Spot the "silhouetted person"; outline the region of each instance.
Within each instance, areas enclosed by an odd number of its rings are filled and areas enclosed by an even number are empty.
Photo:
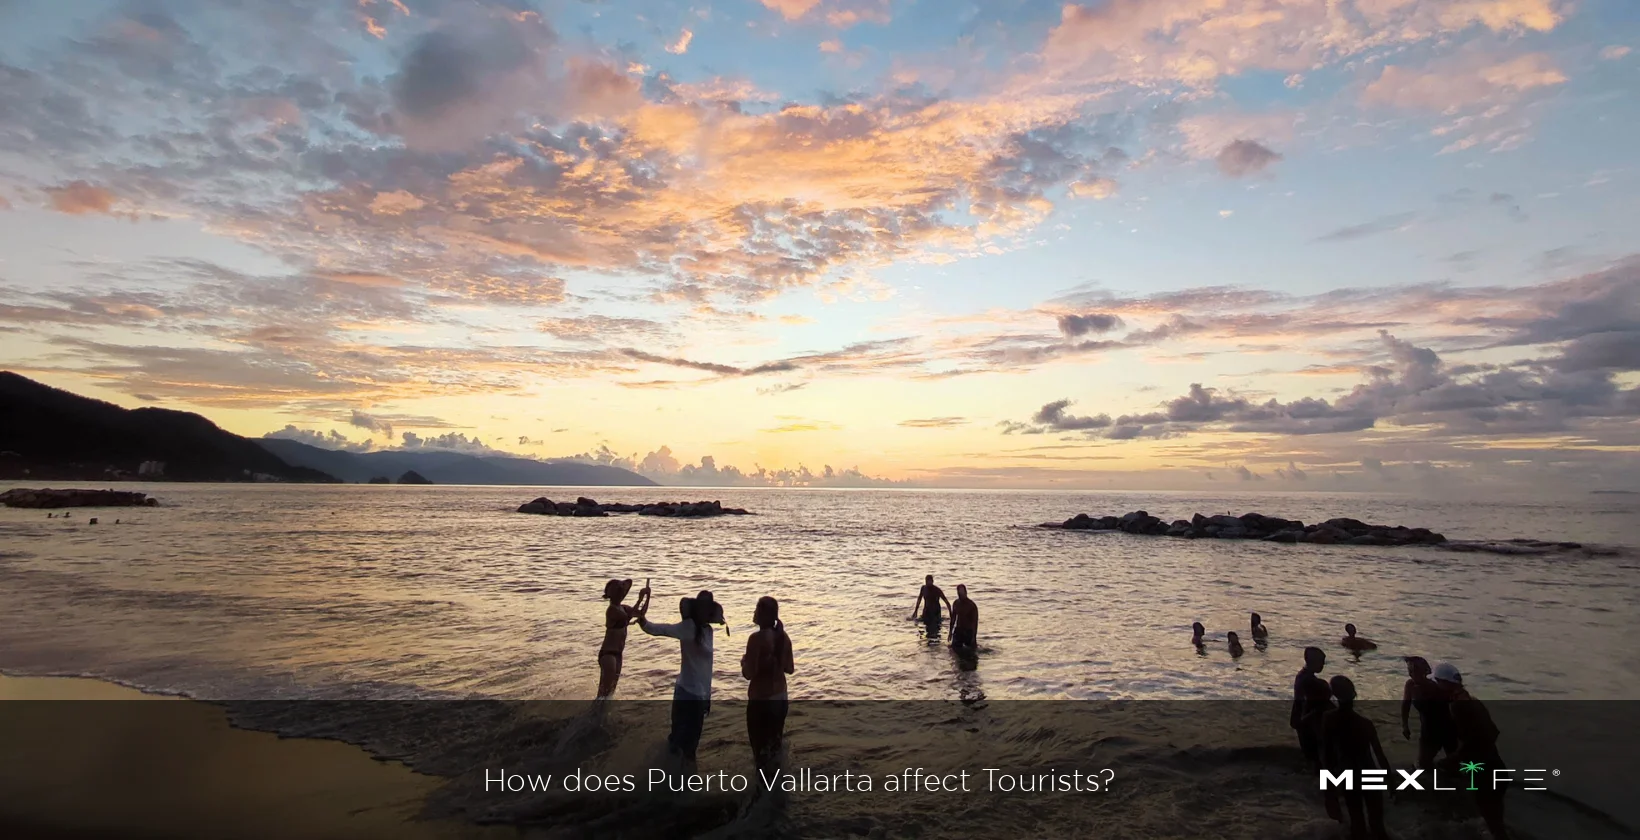
[[[1241,657],[1244,653],[1244,649],[1236,632],[1232,631],[1227,634],[1227,644],[1230,655],[1237,658]]]
[[[606,632],[598,653],[600,676],[597,697],[608,697],[614,693],[621,674],[625,645],[627,641],[628,626],[647,612],[650,590],[647,586],[640,591],[637,604],[633,607],[622,603],[632,587],[632,579],[619,580],[613,579],[607,582],[602,597],[609,601],[604,617]]]
[[[1368,638],[1357,635],[1357,628],[1352,624],[1345,624],[1345,635],[1340,641],[1341,645],[1347,649],[1356,652],[1377,649],[1377,644]]]
[[[1456,736],[1452,726],[1448,692],[1431,678],[1431,665],[1422,657],[1409,655],[1406,659],[1408,678],[1404,686],[1401,708],[1401,721],[1404,738],[1411,739],[1409,720],[1411,710],[1416,707],[1420,721],[1417,766],[1424,769],[1433,767],[1437,753],[1444,751],[1449,757],[1456,748]]]
[[[1263,623],[1261,617],[1257,612],[1251,613],[1250,624],[1251,637],[1257,642],[1267,640],[1269,636],[1269,630]]]
[[[1508,835],[1504,822],[1504,798],[1506,784],[1495,782],[1495,770],[1508,768],[1496,747],[1500,732],[1483,703],[1469,694],[1464,687],[1461,672],[1450,663],[1441,663],[1433,669],[1433,678],[1447,694],[1454,733],[1457,744],[1448,762],[1460,766],[1469,763],[1478,763],[1481,767],[1476,779],[1474,795],[1481,816],[1494,840],[1507,840]]]
[[[1311,646],[1304,649],[1305,666],[1295,676],[1290,721],[1290,726],[1297,732],[1300,746],[1307,760],[1315,767],[1320,767],[1320,748],[1318,728],[1321,714],[1332,709],[1331,697],[1332,693],[1327,682],[1318,676],[1325,666],[1326,655],[1321,649]]]
[[[690,762],[695,760],[705,718],[709,712],[713,669],[713,623],[723,623],[723,612],[710,591],[703,590],[694,598],[680,599],[681,622],[665,625],[649,623],[644,615],[639,617],[639,627],[651,635],[671,637],[680,640],[681,658],[680,673],[675,683],[672,707],[672,728],[668,739],[670,750]]]
[[[750,635],[741,663],[742,674],[748,681],[747,731],[755,762],[760,770],[768,770],[775,765],[783,739],[784,727],[789,708],[786,676],[795,672],[792,645],[779,617],[779,603],[774,597],[764,596],[757,603],[752,621],[759,628]]]
[[[1200,622],[1194,622],[1192,625],[1193,634],[1192,643],[1199,655],[1206,655],[1205,642],[1205,626]]]
[[[951,634],[951,646],[960,651],[977,652],[977,629],[979,614],[976,603],[968,597],[967,586],[959,584],[957,588],[958,597],[952,606],[953,622]]]
[[[950,609],[950,603],[941,589],[934,584],[934,578],[932,574],[925,576],[925,583],[920,592],[912,614],[913,619],[919,619],[919,607],[921,610],[920,619],[924,624],[930,637],[937,637],[942,620],[941,601],[946,609]]]
[[[1323,766],[1334,773],[1352,769],[1358,779],[1361,770],[1378,769],[1388,772],[1390,768],[1373,723],[1354,710],[1356,691],[1352,681],[1342,675],[1331,678],[1330,689],[1338,701],[1338,709],[1323,712],[1320,727],[1322,746]],[[1345,790],[1342,795],[1349,814],[1350,837],[1354,840],[1387,840],[1384,824],[1384,804],[1382,791]]]

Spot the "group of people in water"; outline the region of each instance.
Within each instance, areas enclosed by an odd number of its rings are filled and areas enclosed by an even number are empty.
[[[629,626],[635,624],[648,635],[674,638],[680,642],[681,664],[673,693],[669,750],[684,760],[694,762],[711,698],[716,624],[729,633],[723,609],[709,589],[679,600],[680,621],[668,624],[652,622],[647,617],[652,591],[647,581],[632,605],[625,603],[634,582],[630,579],[611,579],[604,586],[605,634],[597,656],[600,673],[598,698],[612,697],[620,679]],[[784,727],[789,708],[786,677],[795,672],[792,643],[779,616],[779,601],[766,595],[758,600],[752,618],[756,630],[749,636],[741,662],[742,677],[748,681],[747,732],[758,768],[769,768],[776,761],[784,736]],[[942,605],[952,613],[951,647],[958,652],[977,652],[978,609],[964,585],[957,586],[958,600],[951,602],[928,574],[913,607],[912,618],[922,622],[930,639],[938,639],[943,620]]]
[[[680,621],[666,624],[649,621],[651,590],[647,582],[632,605],[625,603],[634,581],[627,579],[606,582],[605,636],[598,654],[600,699],[614,695],[621,673],[629,625],[637,624],[647,635],[674,638],[680,643],[681,666],[673,688],[669,750],[687,762],[694,762],[711,700],[715,627],[729,634],[723,608],[708,589],[679,600]],[[1505,767],[1497,748],[1498,731],[1484,705],[1466,691],[1459,668],[1447,662],[1432,667],[1422,656],[1407,656],[1401,716],[1403,738],[1411,739],[1410,714],[1416,709],[1420,720],[1417,767],[1427,769],[1476,761],[1489,770]],[[1317,646],[1304,648],[1304,665],[1294,680],[1290,722],[1305,758],[1315,770],[1391,770],[1374,724],[1355,709],[1356,687],[1347,676],[1321,677],[1327,654]],[[748,683],[746,728],[758,769],[770,768],[777,762],[788,712],[787,677],[795,672],[792,642],[779,616],[779,601],[766,595],[758,600],[752,618],[754,626],[741,659],[741,675]],[[922,622],[928,639],[938,639],[946,610],[952,614],[951,647],[960,654],[977,652],[978,608],[962,584],[953,603],[928,574],[914,604],[911,619]],[[1385,840],[1383,795],[1379,792],[1356,789],[1325,793],[1327,814],[1342,822],[1347,811],[1351,837]],[[1508,840],[1503,821],[1503,788],[1483,784],[1474,791],[1479,811],[1494,840]],[[1378,648],[1348,623],[1339,645],[1355,654]],[[1256,647],[1266,649],[1271,632],[1258,613],[1251,613],[1249,630]],[[1238,633],[1229,632],[1225,640],[1233,658],[1244,654]],[[1199,651],[1205,651],[1205,626],[1195,622],[1192,641]]]

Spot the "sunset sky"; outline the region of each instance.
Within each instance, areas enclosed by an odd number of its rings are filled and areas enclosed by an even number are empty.
[[[247,437],[274,432],[347,448],[442,447],[630,460],[661,476],[709,455],[717,466],[859,470],[868,476],[945,486],[1370,488],[1463,482],[1635,486],[1640,474],[1640,5],[1630,0],[719,0],[705,1],[254,0],[48,3],[0,0],[0,367],[123,405],[192,409]]]

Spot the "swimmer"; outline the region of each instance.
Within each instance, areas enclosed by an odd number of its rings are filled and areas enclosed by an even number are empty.
[[[1251,613],[1251,636],[1256,641],[1267,640],[1269,636],[1268,628],[1263,623],[1261,617],[1257,612]]]
[[[1237,633],[1232,631],[1227,634],[1228,649],[1231,656],[1238,658],[1244,654],[1244,649],[1241,644]]]
[[[931,636],[936,635],[942,622],[941,601],[947,610],[951,609],[950,601],[939,587],[934,584],[934,578],[931,574],[925,576],[925,585],[920,589],[917,601],[913,607],[912,620],[920,620],[929,627]]]
[[[951,635],[951,646],[960,651],[973,652],[977,650],[977,627],[979,614],[976,603],[969,597],[966,585],[959,584],[957,588],[958,597],[953,606],[953,625]]]
[[[1341,645],[1347,649],[1358,652],[1377,649],[1377,644],[1366,637],[1358,636],[1356,627],[1352,624],[1345,624],[1346,635],[1341,639]]]
[[[1201,622],[1194,622],[1192,625],[1193,633],[1192,644],[1199,647],[1204,644],[1205,628]]]

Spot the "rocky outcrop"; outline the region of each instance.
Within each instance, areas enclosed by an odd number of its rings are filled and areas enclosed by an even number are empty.
[[[633,513],[650,516],[697,518],[725,515],[749,515],[747,510],[739,508],[725,507],[718,501],[680,502],[660,502],[644,504],[600,503],[590,498],[580,497],[574,502],[556,502],[545,497],[540,497],[520,506],[516,512],[542,515],[602,517],[617,513]]]
[[[139,492],[104,490],[62,489],[37,489],[17,488],[0,494],[0,503],[8,507],[19,508],[112,507],[157,506],[157,500]]]
[[[1314,524],[1252,512],[1237,516],[1227,515],[1205,516],[1198,513],[1189,520],[1175,520],[1170,523],[1141,510],[1118,516],[1093,517],[1086,514],[1079,514],[1060,523],[1045,523],[1040,527],[1070,530],[1119,530],[1129,534],[1197,539],[1205,538],[1262,540],[1273,542],[1384,546],[1393,545],[1436,545],[1448,542],[1443,535],[1424,528],[1368,524],[1351,518],[1337,518]]]
[[[413,470],[409,470],[400,476],[397,483],[403,485],[431,485],[435,483]]]

